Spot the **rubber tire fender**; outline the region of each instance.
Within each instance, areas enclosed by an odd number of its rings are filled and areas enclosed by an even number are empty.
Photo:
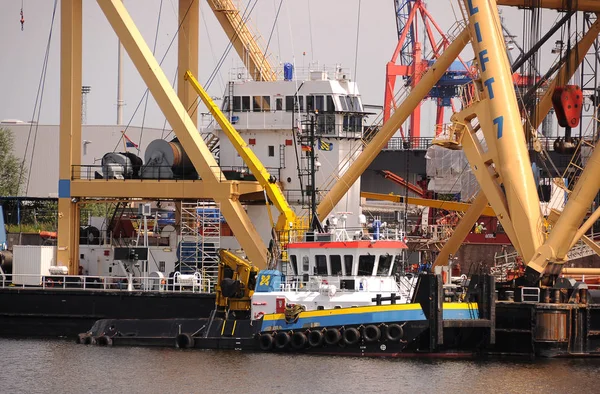
[[[318,330],[311,330],[308,336],[308,342],[311,347],[318,347],[322,346],[324,338],[322,332]]]
[[[113,345],[113,341],[111,337],[104,335],[102,336],[100,336],[95,339],[97,345],[100,346],[111,346]]]
[[[404,334],[403,328],[398,324],[391,324],[386,327],[385,332],[385,336],[386,340],[393,342],[397,342],[401,340]]]
[[[260,349],[264,351],[267,351],[272,349],[274,340],[272,335],[264,333],[259,336],[258,340]]]
[[[338,328],[328,328],[325,333],[324,339],[326,344],[331,345],[336,345],[341,339],[341,334]]]
[[[294,332],[294,333],[291,338],[291,346],[296,350],[301,350],[305,348],[308,342],[308,339],[305,333],[301,332]]]
[[[344,340],[346,344],[350,345],[354,345],[358,343],[360,340],[361,335],[359,330],[355,328],[348,328],[344,330],[342,335]]]
[[[280,350],[283,350],[288,347],[289,343],[290,345],[291,338],[288,332],[279,332],[275,337],[275,347]]]
[[[195,347],[194,346],[194,338],[188,333],[181,333],[176,336],[176,347],[179,348],[186,349]]]
[[[363,337],[365,341],[369,343],[373,342],[377,342],[381,337],[381,332],[380,328],[374,325],[368,325],[364,327],[363,332]]]

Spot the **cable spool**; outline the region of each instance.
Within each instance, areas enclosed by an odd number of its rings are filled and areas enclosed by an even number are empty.
[[[162,177],[167,178],[169,174],[164,174],[167,166],[172,171],[172,175],[176,177],[184,177],[195,173],[195,169],[190,159],[177,139],[169,141],[158,139],[151,142],[146,149],[144,160],[146,164],[146,168],[144,168],[144,178],[158,178]],[[148,175],[149,171],[152,175]]]

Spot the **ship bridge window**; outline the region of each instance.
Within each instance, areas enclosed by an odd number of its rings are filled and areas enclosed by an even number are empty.
[[[307,112],[311,112],[315,110],[314,101],[314,97],[312,96],[306,96],[306,110]]]
[[[327,95],[327,106],[326,111],[329,113],[333,113],[335,110],[336,109],[334,103],[333,96],[329,95]]]
[[[299,111],[303,111],[304,107],[304,97],[302,96],[286,96],[286,111],[291,112],[295,110],[295,109]]]
[[[375,263],[375,255],[361,255],[360,257],[359,255],[358,271],[357,275],[372,275]]]
[[[394,256],[388,254],[384,255],[380,255],[378,265],[377,271],[377,275],[382,275],[386,276],[390,273],[389,272],[393,259]]]
[[[293,275],[299,275],[298,270],[297,260],[297,256],[295,255],[290,255],[290,260],[293,272]]]
[[[243,112],[247,112],[251,110],[250,103],[250,96],[242,96],[242,110]]]
[[[326,275],[328,274],[327,269],[327,259],[325,255],[317,255],[315,256],[316,264],[316,274],[319,275]]]
[[[334,275],[342,275],[342,269],[341,256],[339,255],[331,255],[330,258],[330,262],[331,274]]]
[[[322,95],[318,95],[316,96],[315,97],[315,109],[320,112],[324,111],[325,109],[325,105],[324,96]]]
[[[281,98],[276,98],[276,111],[282,111],[283,109],[283,99]]]
[[[233,111],[240,112],[242,107],[241,102],[242,101],[240,96],[234,96],[233,99]]]
[[[362,106],[360,100],[361,99],[357,96],[349,96],[348,99],[351,103],[352,112],[353,111],[358,112],[362,112]]]
[[[345,275],[350,276],[354,275],[353,274],[353,256],[351,255],[344,255],[344,263]]]
[[[355,111],[354,106],[354,102],[350,96],[343,96],[345,97],[348,109],[348,111]]]
[[[341,105],[340,107],[341,111],[345,111],[346,112],[348,111],[348,107],[346,99],[346,96],[339,96],[339,101]]]
[[[269,112],[270,110],[270,97],[268,96],[253,96],[253,111],[256,112]]]

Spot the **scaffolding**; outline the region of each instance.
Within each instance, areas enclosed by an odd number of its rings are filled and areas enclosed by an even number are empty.
[[[219,258],[218,253],[220,247],[221,225],[224,220],[218,204],[214,202],[195,201],[197,202],[181,202],[181,241],[179,247],[179,269],[180,273],[191,274],[198,271],[203,279],[203,283],[217,283]],[[206,289],[211,291],[214,289]]]

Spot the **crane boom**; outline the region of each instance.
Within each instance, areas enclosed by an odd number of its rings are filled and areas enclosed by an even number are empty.
[[[250,76],[257,81],[276,81],[276,75],[265,54],[256,41],[255,37],[249,29],[238,9],[231,0],[207,0],[210,7],[242,61],[248,69]]]
[[[275,180],[230,122],[195,78],[190,71],[186,71],[185,78],[196,91],[203,102],[207,107],[240,156],[246,164],[259,183],[266,191],[268,196],[279,211],[280,215],[276,225],[276,230],[281,231],[289,228],[290,225],[294,226],[296,216]]]

